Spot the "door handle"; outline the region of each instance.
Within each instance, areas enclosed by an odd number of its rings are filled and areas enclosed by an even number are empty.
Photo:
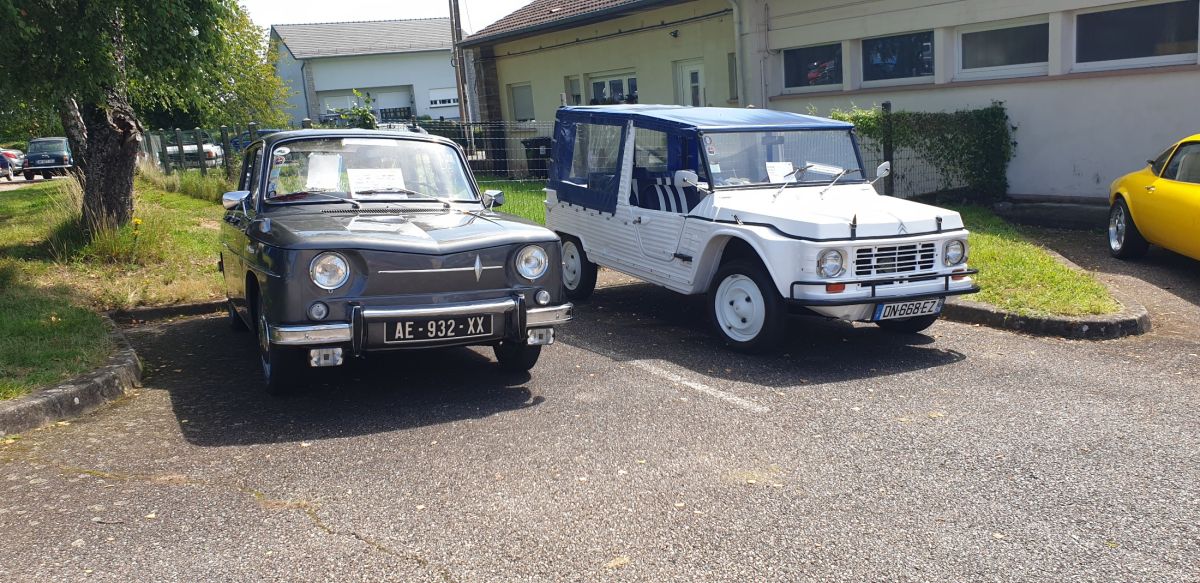
[[[1156,187],[1152,185],[1149,185],[1145,187],[1146,191],[1150,192],[1152,193],[1156,191]]]

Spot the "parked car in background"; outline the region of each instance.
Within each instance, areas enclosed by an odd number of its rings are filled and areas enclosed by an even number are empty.
[[[564,283],[569,299],[583,299],[592,293],[599,264],[686,295],[707,294],[709,319],[726,344],[737,350],[754,352],[775,349],[783,338],[787,313],[805,313],[851,321],[873,322],[882,328],[911,334],[931,326],[938,317],[948,296],[978,292],[968,265],[968,233],[958,212],[880,195],[865,178],[852,124],[771,110],[632,105],[559,108],[557,115],[553,165],[547,191],[546,224],[563,238]],[[891,171],[886,162],[876,172],[881,178]]]
[[[233,152],[242,152],[252,141],[250,131],[245,131],[230,139],[230,146]],[[258,138],[263,138],[269,135],[283,131],[282,129],[266,128],[256,130]]]
[[[382,356],[391,351],[454,346],[491,346],[501,367],[522,372],[535,366],[543,346],[554,342],[554,327],[570,320],[571,305],[563,296],[559,237],[538,224],[491,211],[504,202],[501,191],[478,192],[462,150],[451,140],[419,133],[352,130],[303,130],[275,133],[247,148],[239,189],[222,197],[227,212],[221,234],[220,268],[223,272],[232,326],[254,329],[264,377],[270,393],[287,392],[307,368],[339,366],[349,357]]]
[[[1196,235],[1200,223],[1200,133],[1186,138],[1172,145],[1144,168],[1121,177],[1112,183],[1110,190],[1110,214],[1108,238],[1111,255],[1123,259],[1131,259],[1143,256],[1151,243],[1200,261],[1200,236]]]
[[[9,159],[14,172],[19,174],[23,170],[25,162],[25,155],[21,150],[15,149],[0,149],[0,155]]]
[[[13,162],[7,157],[0,155],[0,177],[5,178],[9,181],[12,181],[15,171]]]
[[[23,170],[24,177],[28,180],[33,180],[34,176],[40,174],[44,179],[49,179],[56,175],[63,175],[74,167],[73,156],[68,141],[65,137],[48,137],[30,140]]]
[[[222,147],[214,143],[212,136],[207,132],[200,131],[201,144],[197,144],[195,135],[193,131],[186,131],[182,133],[183,152],[186,167],[198,167],[202,162],[206,167],[213,168],[224,164],[224,152]],[[170,133],[164,138],[167,143],[165,150],[174,165],[179,162],[179,145]]]

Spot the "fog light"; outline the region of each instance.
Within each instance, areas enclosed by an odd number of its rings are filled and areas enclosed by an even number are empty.
[[[547,305],[550,301],[550,294],[545,290],[539,290],[535,295],[535,299],[538,305]]]
[[[329,312],[328,306],[321,302],[315,302],[309,307],[308,314],[310,319],[319,321],[324,319],[328,316]]]

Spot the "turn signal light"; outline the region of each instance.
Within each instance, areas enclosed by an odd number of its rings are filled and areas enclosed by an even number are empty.
[[[826,293],[840,293],[846,290],[846,286],[844,283],[833,283],[829,284],[826,284]]]
[[[959,281],[963,280],[967,278],[967,275],[963,274],[964,275],[954,275],[950,278],[954,281]],[[956,270],[956,272],[960,272],[965,270]]]

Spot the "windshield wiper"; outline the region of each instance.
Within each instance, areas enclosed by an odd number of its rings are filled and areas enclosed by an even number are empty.
[[[819,194],[821,196],[835,185],[839,180],[847,175],[852,173],[861,172],[861,169],[856,168],[854,169],[846,169],[841,172],[831,181],[829,185],[824,188]]]
[[[397,193],[415,195],[420,198],[410,198],[404,200],[406,201],[434,201],[441,202],[447,208],[451,208],[451,203],[454,201],[447,197],[440,197],[426,194],[406,188],[391,187],[381,188],[356,191],[356,194],[380,194]]]
[[[814,166],[811,163],[802,167],[798,168],[782,176],[785,179],[790,178],[797,174],[801,174]],[[789,184],[796,184],[794,180],[789,182],[785,181],[773,195],[772,201],[773,203]]]
[[[281,199],[286,199],[292,197],[298,197],[317,196],[329,199],[334,201],[347,203],[352,205],[356,209],[361,208],[361,204],[355,200],[332,195],[323,190],[308,190],[306,191],[300,191],[277,196],[272,198]],[[284,200],[275,200],[274,202],[288,202]]]

